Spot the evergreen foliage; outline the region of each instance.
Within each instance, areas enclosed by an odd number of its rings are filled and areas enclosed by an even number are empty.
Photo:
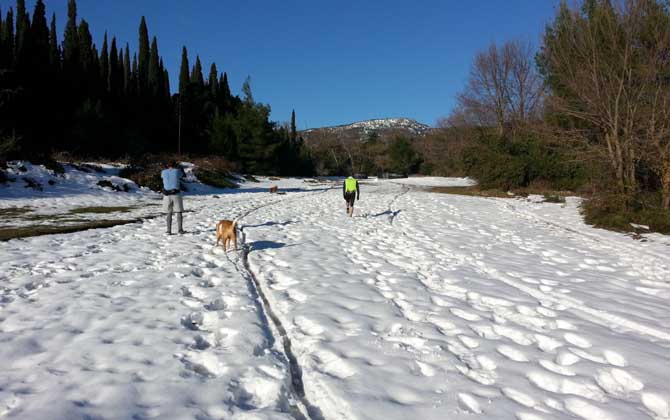
[[[139,49],[134,54],[126,42],[125,49],[114,36],[105,34],[100,51],[96,49],[88,22],[78,19],[76,0],[67,0],[68,15],[61,46],[54,13],[48,26],[44,1],[37,0],[31,21],[23,0],[16,0],[16,16],[11,8],[0,18],[0,140],[4,146],[0,151],[0,161],[9,156],[40,160],[56,152],[65,152],[82,157],[115,157],[177,152],[178,126],[181,126],[181,152],[198,155],[216,155],[247,171],[288,174],[309,173],[308,157],[295,130],[288,137],[286,130],[269,120],[270,106],[254,103],[249,78],[243,86],[244,100],[231,94],[227,73],[221,73],[214,62],[205,81],[200,57],[196,57],[194,67],[190,69],[187,48],[183,47],[177,94],[171,96],[169,76],[159,52],[157,37],[151,38],[145,17],[141,17],[139,27]]]

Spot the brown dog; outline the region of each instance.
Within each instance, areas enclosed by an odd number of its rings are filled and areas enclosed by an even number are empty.
[[[217,223],[216,227],[217,247],[222,239],[223,242],[224,252],[226,252],[230,241],[232,240],[234,247],[235,251],[237,251],[237,245],[236,220],[232,221],[228,220],[222,220]]]
[[[278,191],[278,186],[274,185],[276,186],[272,186],[269,188],[269,192],[272,193],[277,193]]]

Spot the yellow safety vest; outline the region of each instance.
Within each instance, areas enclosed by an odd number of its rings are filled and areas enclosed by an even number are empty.
[[[348,192],[354,192],[357,190],[356,185],[357,185],[357,181],[354,177],[350,177],[345,180],[345,191]]]

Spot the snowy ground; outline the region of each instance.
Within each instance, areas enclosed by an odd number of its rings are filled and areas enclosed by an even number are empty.
[[[0,242],[0,415],[10,418],[48,418],[423,419],[670,419],[670,259],[666,242],[655,236],[645,242],[585,226],[579,217],[575,199],[564,205],[512,199],[493,199],[428,193],[393,180],[364,183],[354,218],[347,218],[339,184],[310,184],[300,180],[264,181],[232,194],[187,196],[186,236],[165,236],[162,218],[109,229]],[[241,217],[241,251],[226,255],[214,245],[214,227],[217,219]],[[287,193],[278,196],[264,192],[274,183]]]

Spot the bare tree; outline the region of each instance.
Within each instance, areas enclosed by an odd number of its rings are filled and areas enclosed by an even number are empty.
[[[496,127],[498,134],[503,135],[507,127],[537,117],[542,103],[544,89],[542,80],[534,64],[533,51],[529,43],[514,41],[505,43],[502,47],[492,44],[487,51],[479,53],[475,58],[465,90],[457,98],[458,105],[452,116],[452,123],[481,126]]]
[[[641,77],[640,70],[649,53],[640,42],[640,31],[644,28],[647,8],[658,3],[654,0],[625,0],[619,1],[597,0],[591,2],[589,11],[571,10],[563,3],[555,24],[545,39],[543,58],[553,85],[552,107],[567,116],[580,120],[597,128],[600,133],[595,137],[605,148],[607,159],[614,172],[618,191],[628,196],[637,190],[636,165],[640,158],[640,143],[639,132],[645,98],[650,96],[651,84]]]
[[[644,61],[640,68],[641,80],[650,86],[649,93],[644,102],[641,121],[643,127],[638,139],[642,158],[653,172],[657,175],[661,183],[663,209],[670,209],[670,16],[660,8],[652,8],[648,13],[650,18],[646,33],[648,37],[646,53],[643,57]]]

